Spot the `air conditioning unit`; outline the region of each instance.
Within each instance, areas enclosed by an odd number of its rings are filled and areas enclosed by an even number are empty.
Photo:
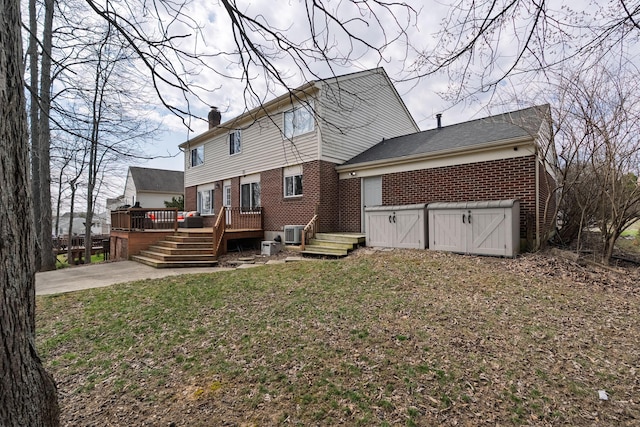
[[[284,228],[285,240],[285,244],[301,244],[301,239],[302,233],[304,229],[304,225],[286,225]]]

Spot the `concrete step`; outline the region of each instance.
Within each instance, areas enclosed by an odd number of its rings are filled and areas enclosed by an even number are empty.
[[[140,251],[140,255],[144,257],[155,259],[162,261],[173,262],[201,261],[214,261],[217,259],[212,253],[206,254],[197,254],[179,255],[165,254],[152,251],[148,250]]]
[[[351,243],[355,245],[363,245],[366,240],[366,235],[359,233],[316,233],[315,238],[319,240],[324,240],[336,242]]]
[[[316,255],[337,256],[347,256],[348,252],[346,249],[333,248],[322,246],[310,245],[306,245],[304,251],[301,251],[302,254],[307,255]]]
[[[147,257],[142,255],[135,255],[130,258],[133,260],[141,263],[147,265],[157,268],[176,268],[199,267],[205,267],[218,266],[218,260],[200,261],[186,261],[174,262],[164,261],[152,258]]]

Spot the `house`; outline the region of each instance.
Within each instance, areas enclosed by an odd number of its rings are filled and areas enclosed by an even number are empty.
[[[205,227],[213,227],[222,205],[248,214],[254,209],[260,206],[265,239],[270,240],[282,234],[286,225],[306,225],[317,213],[319,231],[337,231],[354,222],[341,216],[340,181],[336,167],[373,146],[382,138],[387,139],[420,131],[418,127],[384,70],[379,68],[321,80],[312,81],[257,108],[222,123],[220,113],[214,108],[209,115],[209,130],[179,145],[185,154],[185,210],[198,210],[203,217]]]
[[[102,235],[109,234],[108,218],[109,216],[107,212],[95,213],[92,220],[91,233],[94,235]],[[53,219],[54,228],[57,221],[58,225],[58,229],[53,232],[53,236],[67,236],[69,232],[69,228],[71,217],[71,213],[67,212],[58,218],[54,216]],[[84,235],[85,231],[86,217],[86,213],[82,212],[83,213],[74,213],[73,216],[72,235]]]
[[[549,106],[538,106],[443,127],[441,114],[434,129],[420,131],[383,69],[379,68],[309,83],[240,116],[221,123],[221,114],[214,108],[209,115],[210,129],[179,146],[185,152],[185,210],[198,210],[204,217],[204,227],[212,227],[223,205],[246,215],[260,207],[265,240],[283,234],[287,225],[304,226],[317,214],[317,231],[367,232],[365,208],[373,206],[425,205],[436,202],[475,202],[515,200],[519,204],[515,228],[521,245],[536,249],[554,222],[556,157],[552,135]]]
[[[437,126],[433,129],[392,138],[384,138],[373,146],[336,167],[339,177],[340,229],[344,231],[364,231],[366,227],[365,207],[374,205],[391,206],[445,202],[469,202],[511,200],[519,200],[519,240],[530,248],[537,248],[541,240],[554,224],[556,155],[552,137],[549,105],[544,105],[443,127],[441,114],[437,116]]]
[[[183,196],[184,188],[184,173],[181,171],[176,171],[130,166],[128,170],[123,199],[123,204],[127,204],[133,206],[137,201],[142,207],[149,208],[165,208],[164,202],[171,202],[173,197],[177,198]]]

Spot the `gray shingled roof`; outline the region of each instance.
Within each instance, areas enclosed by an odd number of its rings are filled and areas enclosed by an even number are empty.
[[[131,166],[129,169],[135,185],[136,191],[168,193],[184,193],[184,172],[159,169],[155,169]]]
[[[394,160],[404,157],[434,154],[441,151],[446,151],[476,146],[493,142],[537,135],[544,120],[549,116],[549,105],[542,105],[489,117],[397,137],[383,140],[381,142],[347,161],[342,165],[352,165],[377,161]]]

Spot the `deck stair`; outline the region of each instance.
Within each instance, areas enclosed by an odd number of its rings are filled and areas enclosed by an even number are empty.
[[[330,256],[341,257],[347,256],[349,252],[358,247],[365,244],[366,239],[364,234],[356,233],[317,233],[314,239],[311,239],[302,252],[303,255]]]
[[[206,233],[194,231],[185,231],[181,230],[150,246],[145,250],[140,251],[140,254],[131,256],[132,260],[157,268],[199,267],[216,266],[218,263],[217,259],[213,252],[213,237],[211,233]]]

